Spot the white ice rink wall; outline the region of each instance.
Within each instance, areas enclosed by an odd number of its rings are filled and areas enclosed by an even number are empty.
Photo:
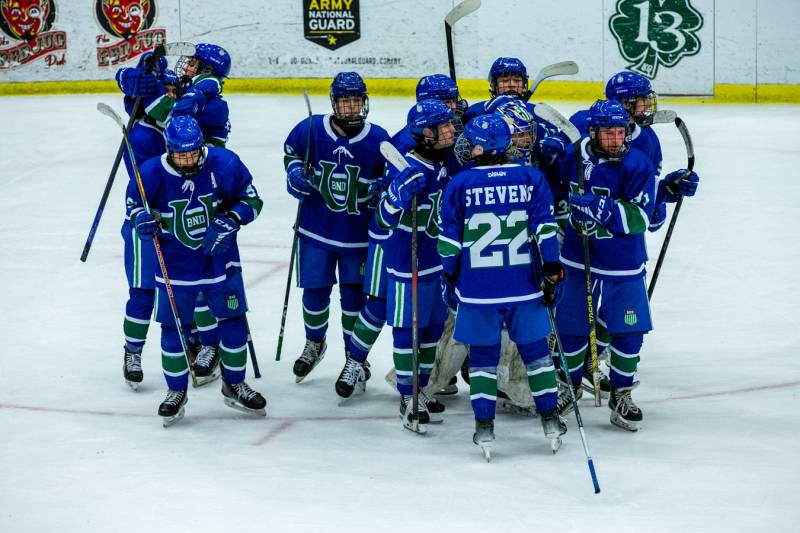
[[[329,79],[339,70],[357,70],[367,79],[372,94],[411,94],[415,80],[424,74],[448,71],[443,19],[457,0],[236,0],[2,0],[0,12],[0,94],[111,91],[114,71],[121,65],[135,65],[140,53],[162,40],[218,43],[228,49],[234,60],[231,78],[225,87],[228,92],[286,92],[305,86],[324,93]],[[481,8],[456,24],[454,38],[457,73],[463,94],[474,97],[487,95],[486,75],[493,59],[502,55],[521,57],[533,75],[542,65],[570,59],[580,64],[578,75],[544,84],[540,98],[592,99],[602,93],[602,84],[612,73],[629,67],[649,76],[662,95],[691,95],[709,101],[764,102],[800,102],[800,1],[784,0],[483,0]]]

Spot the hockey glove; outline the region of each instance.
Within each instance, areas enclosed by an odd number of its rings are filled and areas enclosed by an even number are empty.
[[[455,292],[455,288],[456,280],[446,273],[442,273],[440,280],[441,280],[441,289],[442,299],[449,309],[455,312],[457,311],[458,301]]]
[[[571,194],[569,197],[570,210],[573,218],[578,222],[583,223],[595,222],[605,227],[610,220],[612,203],[608,197],[588,193],[583,195],[577,194]]]
[[[411,167],[407,167],[393,176],[387,190],[386,198],[388,203],[396,209],[408,209],[411,205],[412,198],[418,193],[422,192],[425,188],[426,182],[424,175],[418,170]]]
[[[542,304],[551,307],[556,307],[562,296],[563,282],[566,278],[566,272],[561,263],[557,262],[549,262],[543,264],[543,274],[542,287],[543,293]]]
[[[234,239],[235,234],[240,228],[240,224],[231,213],[216,215],[209,226],[206,230],[203,246],[203,252],[207,255],[213,256],[228,250]]]
[[[699,177],[694,171],[690,172],[686,169],[680,169],[670,173],[658,184],[664,187],[664,198],[666,202],[674,203],[682,196],[690,197],[695,195],[699,181]]]
[[[292,196],[301,201],[305,198],[308,197],[312,189],[311,183],[302,166],[296,164],[291,167],[287,174],[287,190]]]
[[[125,95],[132,96],[140,96],[144,97],[158,94],[161,90],[162,85],[157,76],[147,72],[145,68],[123,68],[117,71],[116,77],[119,88]]]
[[[540,162],[545,166],[552,166],[558,159],[562,157],[566,149],[564,141],[558,136],[546,136],[539,142]]]
[[[666,204],[664,203],[660,203],[655,206],[652,214],[650,217],[650,222],[648,227],[648,231],[652,232],[656,231],[662,227],[666,220],[667,215]]]
[[[140,239],[145,240],[152,240],[153,236],[159,227],[160,215],[156,210],[151,212],[145,209],[142,209],[135,214],[133,220],[133,224]]]

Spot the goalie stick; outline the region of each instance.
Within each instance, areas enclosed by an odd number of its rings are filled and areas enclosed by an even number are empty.
[[[481,4],[481,0],[463,0],[448,13],[445,18],[445,30],[447,49],[450,77],[456,82],[456,76],[454,54],[452,36],[452,28],[460,19],[480,8]]]
[[[120,144],[99,204],[80,258],[82,262],[86,261],[109,195],[119,166],[125,150],[125,140],[123,139]],[[161,57],[177,55],[186,56],[194,55],[195,47],[192,43],[179,42],[177,43],[167,43],[157,46],[150,57],[145,60],[145,66],[152,74],[152,68],[157,65]],[[127,136],[137,119],[141,107],[142,97],[137,95],[127,124],[124,128]]]
[[[412,199],[411,212],[411,282],[412,308],[412,414],[411,419],[412,431],[419,433],[425,432],[419,427],[419,373],[418,369],[419,355],[418,299],[418,247],[417,224],[417,198],[415,194]],[[396,170],[401,171],[410,166],[405,159],[393,145],[386,140],[380,143],[380,151],[383,156]]]
[[[154,246],[166,289],[172,312],[183,350],[185,360],[187,364],[193,387],[197,387],[198,383],[189,355],[187,342],[184,335],[172,287],[158,237],[157,231],[153,236]],[[101,102],[97,103],[97,110],[115,121],[122,131],[124,145],[129,155],[144,209],[150,211],[143,184],[125,125],[120,116],[107,104]]]
[[[594,401],[596,407],[601,406],[600,387],[600,374],[598,364],[598,357],[595,315],[593,298],[590,255],[589,248],[589,239],[585,225],[581,225],[581,235],[584,259],[584,267],[586,282],[586,297],[589,328],[589,346],[591,357],[592,380],[594,388]],[[581,150],[581,135],[577,128],[555,109],[544,103],[536,104],[534,112],[540,118],[552,124],[565,133],[571,142],[575,151],[579,194],[585,194],[585,180],[583,168],[583,160]],[[569,367],[563,368],[566,380],[571,382]]]
[[[678,199],[670,221],[666,235],[660,251],[655,269],[648,288],[648,301],[652,298],[655,287],[666,253],[683,201],[682,194]],[[684,121],[680,117],[675,117],[674,122],[680,133],[685,144],[688,159],[686,177],[692,172],[695,162],[693,143],[687,127]]]

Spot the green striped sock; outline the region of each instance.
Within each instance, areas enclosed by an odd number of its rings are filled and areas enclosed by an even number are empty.
[[[194,308],[194,320],[199,331],[206,331],[211,330],[217,327],[217,320],[212,314],[208,306]]]
[[[123,329],[126,342],[137,344],[141,344],[145,342],[149,328],[150,320],[145,321],[133,318],[126,315],[123,324]]]

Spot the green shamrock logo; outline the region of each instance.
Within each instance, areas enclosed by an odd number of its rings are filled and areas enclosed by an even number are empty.
[[[673,67],[684,57],[698,54],[701,48],[701,43],[696,33],[703,25],[702,15],[691,5],[689,0],[617,0],[615,13],[609,18],[609,28],[617,41],[621,55],[632,63],[626,68],[652,79],[656,77],[659,66]]]

